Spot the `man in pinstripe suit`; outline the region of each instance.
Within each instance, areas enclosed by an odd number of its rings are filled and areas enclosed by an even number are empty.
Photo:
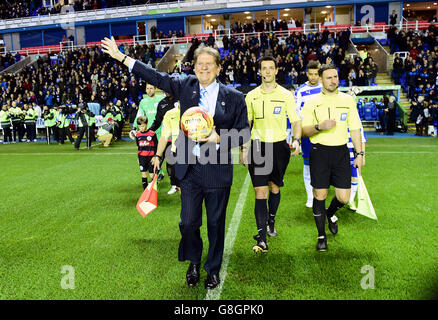
[[[180,101],[181,114],[191,107],[200,105],[207,109],[214,118],[215,128],[210,136],[205,140],[195,142],[187,138],[181,131],[176,141],[175,174],[180,182],[181,192],[181,220],[179,225],[182,238],[179,247],[178,257],[180,261],[191,261],[186,274],[186,281],[189,286],[195,286],[200,280],[200,267],[203,245],[200,235],[200,227],[202,223],[202,202],[206,207],[209,248],[204,268],[207,272],[205,283],[206,289],[214,289],[220,282],[219,275],[224,247],[225,225],[226,210],[229,198],[233,175],[231,148],[242,145],[249,140],[250,136],[246,105],[243,94],[216,81],[218,75],[220,71],[220,56],[216,49],[208,47],[201,47],[196,50],[194,58],[196,76],[189,76],[184,79],[171,78],[167,73],[160,73],[141,62],[130,58],[120,52],[114,40],[105,38],[102,42],[103,51],[124,64],[136,75],[142,78],[147,82],[170,94]],[[158,155],[153,160],[155,167],[159,166],[162,155]]]

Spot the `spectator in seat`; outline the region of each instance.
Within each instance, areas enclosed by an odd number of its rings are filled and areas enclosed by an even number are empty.
[[[397,19],[398,15],[396,14],[395,10],[392,10],[392,12],[390,16],[390,25],[393,26],[397,23]]]
[[[409,50],[409,53],[413,60],[416,60],[419,53],[416,46],[413,47],[413,48]]]
[[[398,85],[400,84],[400,80],[403,76],[403,68],[404,70],[403,61],[399,56],[399,54],[396,54],[395,57],[393,65],[393,78],[396,85]]]
[[[355,85],[360,86],[366,86],[367,84],[367,78],[366,74],[365,74],[363,69],[360,69],[358,73]]]

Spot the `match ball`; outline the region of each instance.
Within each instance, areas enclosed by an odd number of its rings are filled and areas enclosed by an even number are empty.
[[[185,111],[181,117],[181,129],[187,137],[195,141],[207,138],[211,133],[213,129],[214,124],[213,119],[208,111],[200,107],[191,107]]]
[[[129,134],[129,137],[133,140],[135,140],[137,132],[136,130],[131,130]]]

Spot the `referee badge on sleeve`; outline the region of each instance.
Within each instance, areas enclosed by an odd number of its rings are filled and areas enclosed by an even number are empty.
[[[274,114],[280,114],[281,112],[281,108],[283,107],[279,106],[278,106],[274,107],[273,115]]]
[[[347,118],[347,113],[342,113],[340,117],[340,121],[345,121]]]

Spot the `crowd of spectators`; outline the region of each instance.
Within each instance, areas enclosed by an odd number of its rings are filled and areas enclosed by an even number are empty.
[[[53,7],[48,8],[44,6],[42,0],[33,0],[29,1],[17,0],[9,0],[0,2],[0,19],[9,19],[14,18],[35,16],[40,15],[57,14],[61,12],[63,6],[69,5],[69,1],[67,0],[60,0],[54,3]],[[164,0],[74,0],[70,5],[75,11],[91,10],[116,7],[138,5],[150,3],[165,2]]]
[[[0,76],[0,105],[4,104],[10,106],[15,102],[20,106],[26,104],[31,105],[46,106],[50,108],[61,105],[86,105],[90,102],[99,104],[103,109],[119,100],[121,100],[124,116],[128,118],[133,104],[138,104],[146,84],[140,79],[128,76],[124,67],[119,64],[107,59],[99,47],[94,47],[67,51],[58,55],[57,61],[39,58],[36,64],[26,67],[16,75],[6,74]],[[145,45],[122,46],[121,50],[127,54],[136,58],[155,68],[156,53],[154,45]]]
[[[306,34],[293,32],[289,35],[262,31],[259,35],[255,36],[232,35],[229,39],[225,34],[222,39],[223,46],[222,55],[220,81],[227,84],[238,84],[242,85],[259,84],[260,80],[257,71],[257,60],[263,56],[274,56],[277,60],[280,68],[277,77],[278,84],[293,86],[300,85],[307,81],[306,70],[307,63],[311,60],[317,60],[321,63],[332,63],[339,67],[339,76],[342,85],[368,85],[375,82],[377,67],[371,56],[367,55],[354,57],[346,56],[346,50],[348,49],[350,33],[349,29],[334,33],[325,28],[323,32],[310,33]],[[210,36],[199,41],[208,46],[215,46],[214,38]]]
[[[276,81],[284,86],[295,87],[307,81],[306,66],[309,61],[318,60],[321,64],[333,62],[339,69],[340,86],[355,86],[374,85],[378,67],[365,48],[358,56],[345,55],[349,45],[350,32],[348,28],[338,32],[331,32],[326,28],[321,32],[311,32],[307,34],[296,32],[282,34],[262,31],[257,35],[234,34],[229,37],[225,34],[220,38],[224,47],[219,49],[213,35],[199,39],[193,38],[187,62],[174,64],[174,69],[168,69],[173,76],[185,77],[193,72],[193,52],[200,44],[215,47],[221,52],[221,71],[218,79],[225,84],[247,86],[260,84],[261,80],[257,71],[257,60],[264,56],[273,56],[278,60],[279,70]],[[128,118],[139,103],[144,86],[143,80],[127,76],[119,64],[108,61],[98,47],[73,50],[61,53],[56,62],[39,59],[36,65],[27,67],[17,75],[0,75],[0,104],[11,105],[12,102],[42,105],[50,107],[62,104],[85,104],[89,102],[99,103],[103,109],[117,100],[121,100],[124,116]],[[438,62],[435,30],[433,26],[423,33],[397,31],[396,36],[397,46],[395,50],[399,50],[399,44],[411,54],[404,60],[396,56],[394,63],[394,81],[406,81],[409,96],[413,103],[412,108],[416,110],[425,105],[433,107],[436,103],[436,94]],[[155,45],[137,45],[135,48],[131,46],[122,46],[121,51],[155,67]],[[2,66],[6,61],[9,65],[15,57],[6,55],[1,58]],[[411,120],[415,122],[420,114],[414,111],[411,115]],[[246,32],[261,30],[254,26]],[[429,116],[422,111],[423,119]],[[420,95],[423,99],[422,103],[418,103]],[[431,111],[429,117],[435,113]]]
[[[433,124],[435,131],[435,135],[437,135],[438,117],[437,111],[438,63],[438,36],[436,27],[433,22],[426,30],[416,32],[412,30],[405,31],[392,28],[388,31],[388,39],[391,49],[391,53],[395,53],[394,58],[392,76],[395,83],[401,85],[407,94],[411,104],[411,111],[409,121],[416,123],[416,134],[423,136],[428,134],[428,125]],[[405,52],[403,58],[399,52]]]
[[[290,28],[297,28],[302,27],[301,21],[290,18],[289,21],[284,20],[278,20],[272,17],[271,19],[267,19],[255,20],[252,23],[247,21],[243,23],[239,21],[235,21],[231,26],[231,31],[233,34],[246,33],[260,32],[279,31],[286,31]]]
[[[164,32],[160,30],[157,30],[157,28],[155,25],[150,28],[150,35],[152,40],[159,39],[172,39],[182,37],[186,36],[181,28],[178,32],[175,30],[172,32],[170,29],[167,34],[164,34]]]
[[[377,73],[377,65],[365,49],[363,53],[354,57],[346,55],[349,44],[350,30],[348,29],[337,32],[331,32],[326,28],[322,32],[310,33],[306,34],[293,31],[290,35],[263,31],[255,35],[234,34],[229,37],[226,35],[220,36],[223,46],[219,49],[213,35],[199,39],[194,36],[191,48],[187,55],[187,62],[177,66],[168,73],[184,77],[193,72],[193,52],[201,44],[217,48],[221,53],[221,71],[218,79],[225,84],[241,86],[256,85],[262,83],[257,71],[257,60],[264,56],[272,56],[277,59],[279,67],[277,78],[278,83],[290,87],[300,85],[307,81],[306,70],[307,63],[311,60],[318,60],[321,64],[332,63],[339,67],[340,86],[358,86],[375,85]]]
[[[21,56],[18,52],[14,54],[12,54],[9,52],[4,55],[0,55],[0,71],[1,71],[11,66],[17,62],[18,62],[21,60]]]

